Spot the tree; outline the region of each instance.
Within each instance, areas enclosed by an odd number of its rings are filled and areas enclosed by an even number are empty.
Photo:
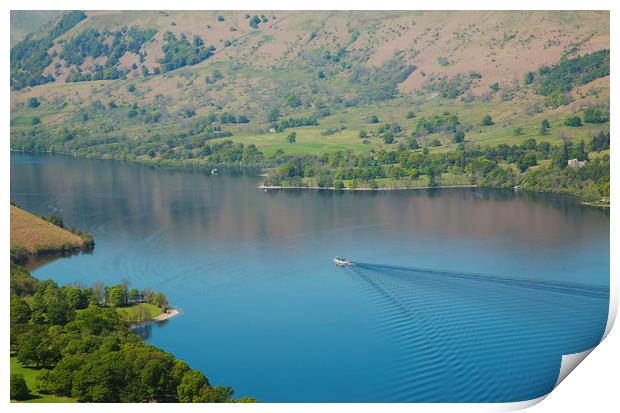
[[[277,122],[277,121],[280,116],[280,114],[279,109],[274,107],[269,112],[267,116],[267,122]]]
[[[590,106],[585,109],[583,114],[584,118],[584,122],[589,123],[606,123],[609,119],[609,109],[601,105],[597,105],[595,106]]]
[[[91,289],[92,293],[90,302],[96,305],[102,306],[106,304],[106,287],[101,281],[97,281]]]
[[[566,126],[573,127],[578,127],[582,126],[582,122],[580,117],[575,115],[574,115],[567,117],[564,122],[565,127]]]
[[[261,24],[261,19],[257,16],[255,15],[250,19],[249,24],[253,29],[258,29],[260,22]]]
[[[534,153],[528,153],[522,156],[521,156],[517,162],[518,167],[521,172],[525,172],[530,166],[534,166],[537,165],[537,161],[536,156]]]
[[[547,135],[548,133],[548,128],[549,130],[551,126],[549,121],[547,119],[543,119],[541,122],[540,133],[542,135]]]
[[[28,101],[28,107],[31,108],[35,108],[41,105],[37,97],[30,97]]]
[[[133,93],[136,89],[135,85],[134,84],[130,84],[127,89],[127,90],[129,93]]]
[[[12,296],[10,304],[10,323],[12,327],[15,324],[20,324],[27,323],[30,319],[32,313],[30,307],[25,300],[17,296]]]
[[[533,83],[535,78],[535,73],[531,71],[527,72],[524,78],[524,83],[525,85],[529,85]]]
[[[194,398],[194,402],[201,403],[226,403],[231,401],[231,398],[234,392],[230,387],[219,386],[213,387],[207,386],[203,386],[200,391],[197,397]]]
[[[393,133],[389,132],[384,133],[382,137],[383,140],[385,144],[391,144],[395,143],[395,141]]]
[[[147,77],[149,75],[149,71],[147,67],[143,65],[141,67],[141,73],[143,77]]]
[[[167,311],[169,307],[169,303],[166,296],[161,292],[156,292],[151,298],[151,303],[162,309],[163,311]]]
[[[296,132],[291,132],[287,137],[287,139],[288,143],[292,144],[296,142]]]
[[[119,307],[123,306],[127,304],[127,292],[125,286],[119,284],[108,289],[107,296],[107,300],[108,304],[112,306]]]
[[[410,119],[415,118],[416,115],[415,114],[413,111],[408,111],[405,117],[407,118],[405,119]]]
[[[87,307],[88,303],[87,297],[85,293],[79,288],[69,288],[66,293],[67,302],[71,308],[76,309],[83,309]]]
[[[368,133],[364,130],[360,130],[358,135],[360,139],[367,139],[368,137]]]
[[[138,289],[136,288],[132,288],[129,292],[128,297],[130,302],[135,303],[139,301],[140,299],[140,293]]]
[[[181,381],[177,387],[177,391],[179,402],[186,403],[195,402],[199,395],[202,388],[209,385],[208,379],[199,371],[191,370],[193,371],[187,371],[182,377]]]
[[[10,379],[10,400],[27,400],[30,396],[30,392],[27,385],[23,375],[21,374],[11,374]]]
[[[465,137],[465,135],[463,131],[459,131],[454,134],[453,141],[455,143],[460,143],[464,141]]]
[[[484,126],[490,126],[494,124],[493,120],[491,116],[487,114],[483,117],[482,124]]]
[[[64,228],[64,223],[61,217],[55,216],[56,215],[52,215],[48,216],[42,216],[41,218],[46,221],[61,228]]]
[[[302,105],[301,99],[296,95],[294,94],[289,94],[286,98],[286,104],[292,108],[296,108]]]
[[[371,115],[369,118],[368,122],[372,124],[375,124],[379,123],[379,118],[375,115]]]
[[[34,366],[38,367],[40,364],[39,354],[37,349],[42,339],[40,335],[34,332],[30,332],[23,335],[20,339],[18,350],[16,355],[17,359],[22,365],[27,366]]]
[[[146,308],[141,305],[140,305],[136,307],[134,314],[134,320],[130,320],[138,323],[142,323],[150,320],[151,318],[150,312]]]
[[[31,123],[33,125],[37,125],[41,123],[41,121],[39,117],[36,116],[32,118]]]
[[[415,150],[420,148],[419,142],[418,142],[416,138],[412,136],[413,137],[411,137],[407,139],[407,147],[412,150]]]

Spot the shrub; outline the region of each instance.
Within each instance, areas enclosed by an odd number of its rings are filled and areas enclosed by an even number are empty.
[[[453,142],[456,143],[460,143],[464,141],[465,137],[465,135],[463,131],[459,131],[455,133],[453,137]]]
[[[10,377],[10,399],[15,400],[25,400],[29,398],[30,392],[24,378],[22,374],[12,374]]]
[[[379,123],[379,118],[375,115],[373,115],[369,117],[368,122],[372,124],[376,124]]]
[[[258,29],[260,22],[261,24],[261,19],[257,16],[255,15],[250,19],[249,24],[253,29]]]
[[[483,117],[482,124],[484,126],[490,126],[494,124],[492,117],[490,115],[486,115]]]
[[[40,104],[40,103],[36,97],[33,97],[28,100],[28,107],[31,108],[35,108],[41,105]]]
[[[580,117],[575,115],[567,117],[564,123],[565,126],[574,127],[578,127],[582,126],[582,122]]]
[[[595,106],[590,106],[584,110],[583,114],[585,123],[606,123],[609,119],[609,108],[601,105],[597,105]]]

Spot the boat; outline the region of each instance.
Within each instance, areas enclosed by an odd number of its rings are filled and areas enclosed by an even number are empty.
[[[346,266],[350,265],[350,261],[349,260],[345,258],[335,257],[333,260],[334,264],[337,266]]]
[[[219,171],[217,170],[219,169],[215,168],[211,170],[211,174],[213,175],[217,175]]]

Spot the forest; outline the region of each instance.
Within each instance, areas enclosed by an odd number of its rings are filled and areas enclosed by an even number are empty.
[[[28,388],[22,375],[11,375],[11,398],[15,400],[27,400],[35,389],[38,394],[70,397],[82,402],[255,402],[253,398],[234,399],[232,388],[213,385],[201,372],[191,369],[188,364],[145,342],[131,330],[117,309],[142,300],[166,309],[169,305],[164,293],[130,288],[124,283],[108,287],[99,282],[90,287],[77,284],[59,286],[52,280],[38,280],[19,265],[11,265],[10,334],[11,353],[24,368],[37,370],[34,389]]]

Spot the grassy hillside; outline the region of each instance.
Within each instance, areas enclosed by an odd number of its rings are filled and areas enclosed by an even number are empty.
[[[27,250],[31,253],[36,253],[42,250],[54,249],[55,250],[62,250],[66,245],[70,248],[79,248],[83,247],[84,243],[81,237],[42,219],[30,213],[15,206],[10,205],[10,242],[11,248],[21,247]]]
[[[81,156],[126,159],[163,164],[222,165],[275,167],[293,158],[345,151],[360,155],[393,150],[404,144],[413,152],[447,153],[462,148],[493,147],[502,144],[518,147],[533,139],[555,145],[569,141],[575,143],[609,132],[609,13],[581,11],[499,12],[313,12],[281,11],[129,12],[99,11],[67,15],[31,38],[32,43],[15,45],[12,52],[11,72],[11,148],[20,150],[70,153]],[[458,120],[452,126],[428,124],[452,115]],[[26,68],[19,63],[23,60],[34,62]]]

